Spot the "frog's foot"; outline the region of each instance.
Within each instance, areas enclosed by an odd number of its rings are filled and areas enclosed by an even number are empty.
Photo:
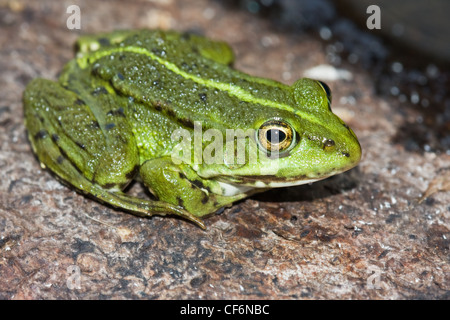
[[[201,218],[195,216],[187,211],[182,207],[170,204],[165,202],[148,200],[143,199],[131,196],[122,192],[108,192],[97,186],[94,186],[90,192],[94,197],[103,201],[115,207],[126,210],[143,217],[149,217],[153,215],[158,215],[162,216],[169,215],[175,215],[184,218],[193,222],[203,229],[207,229]]]

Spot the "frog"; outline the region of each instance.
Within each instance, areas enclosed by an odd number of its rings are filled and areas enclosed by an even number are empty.
[[[290,85],[266,78],[249,75],[233,67],[234,53],[229,44],[194,33],[162,30],[120,30],[104,33],[80,36],[76,43],[76,56],[65,65],[57,81],[39,78],[29,81],[23,94],[25,125],[31,146],[42,168],[47,169],[64,184],[89,197],[118,209],[144,217],[172,215],[186,219],[205,229],[204,218],[220,212],[240,200],[273,188],[296,186],[324,179],[355,167],[361,159],[361,146],[353,130],[331,110],[332,95],[329,86],[320,80],[301,78]],[[127,188],[133,180],[141,183],[150,193],[144,196],[131,195]]]

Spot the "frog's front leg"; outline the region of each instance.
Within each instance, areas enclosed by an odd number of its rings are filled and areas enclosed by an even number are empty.
[[[182,207],[196,217],[201,217],[214,212],[236,201],[244,198],[249,195],[244,193],[231,196],[223,196],[221,187],[217,181],[205,179],[201,178],[191,167],[186,164],[175,165],[170,157],[155,158],[157,159],[148,160],[141,165],[140,172],[140,176],[143,182],[158,199],[165,202]]]

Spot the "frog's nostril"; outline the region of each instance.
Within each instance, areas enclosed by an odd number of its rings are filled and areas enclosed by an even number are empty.
[[[322,146],[323,150],[331,150],[333,149],[335,145],[335,141],[331,139],[327,139],[325,138],[322,142]]]
[[[331,139],[325,139],[323,142],[324,146],[327,147],[331,147],[335,145],[335,141]]]

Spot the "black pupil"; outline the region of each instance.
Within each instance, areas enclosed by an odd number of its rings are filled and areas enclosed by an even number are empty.
[[[267,140],[271,143],[279,143],[285,140],[286,139],[286,135],[284,132],[277,129],[271,129],[266,132],[266,136]]]

